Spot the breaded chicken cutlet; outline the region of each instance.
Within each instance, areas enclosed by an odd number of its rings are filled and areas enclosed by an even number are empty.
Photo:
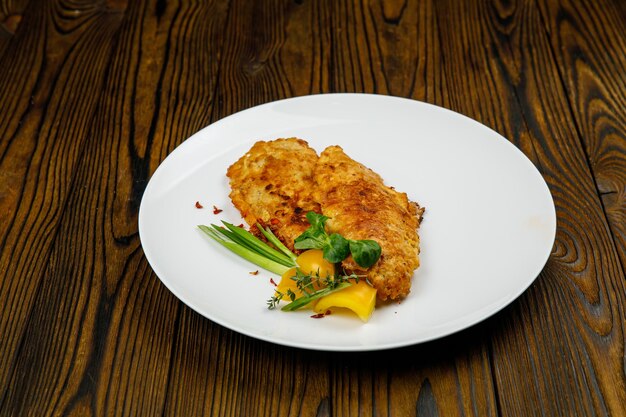
[[[319,156],[304,140],[293,138],[255,143],[251,149],[228,169],[227,175],[230,179],[231,199],[255,234],[259,235],[254,224],[258,222],[267,227],[290,249],[294,250],[294,240],[310,226],[305,216],[308,211],[321,213],[330,218],[326,224],[328,233],[338,233],[346,238],[355,240],[370,239],[378,242],[382,249],[382,254],[378,262],[370,268],[364,269],[355,263],[351,256],[341,263],[347,272],[365,276],[377,291],[377,297],[381,300],[402,298],[409,294],[413,272],[419,265],[419,239],[417,232],[423,211],[418,204],[409,201],[406,194],[385,185],[381,177],[372,170],[353,160],[338,146],[329,146]]]
[[[294,240],[309,227],[306,217],[308,211],[321,212],[319,204],[313,200],[312,193],[314,186],[313,175],[318,159],[317,153],[303,140],[295,138],[286,138],[267,142],[259,141],[241,158],[228,168],[227,175],[230,179],[231,192],[230,197],[234,205],[240,212],[242,216],[251,227],[251,231],[259,237],[260,233],[255,226],[257,222],[270,229],[289,249],[294,250]]]
[[[382,249],[382,255],[378,262],[366,271],[355,263],[351,256],[342,262],[344,269],[360,275],[364,274],[377,290],[377,296],[380,300],[399,299],[408,295],[414,270],[419,266],[419,238],[417,232],[423,211],[417,204],[408,200],[406,193],[401,193],[386,185],[378,174],[347,156],[340,146],[330,146],[321,153],[314,175],[316,185],[314,194],[316,200],[321,206],[323,214],[330,218],[326,224],[329,233],[337,232],[350,240],[370,239],[378,242]]]

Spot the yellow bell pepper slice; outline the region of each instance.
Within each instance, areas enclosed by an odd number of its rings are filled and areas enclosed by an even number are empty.
[[[340,291],[335,292],[319,299],[314,308],[315,313],[323,313],[334,307],[339,307],[346,308],[353,311],[364,322],[368,321],[375,307],[376,297],[376,290],[363,280]]]
[[[334,265],[323,258],[323,252],[320,250],[312,249],[304,252],[297,257],[296,262],[299,268],[304,274],[317,275],[322,279],[334,275],[335,271]],[[290,289],[298,298],[303,294],[297,287],[296,280],[290,279],[296,276],[296,268],[291,268],[283,274],[279,283],[276,288],[275,297],[280,293],[285,295],[284,301],[288,301],[287,293]],[[314,282],[311,290],[317,290],[321,288],[320,283]]]
[[[279,292],[283,294],[283,300],[287,302],[291,301],[288,295],[288,291],[291,290],[295,294],[296,298],[302,297],[303,293],[297,286],[296,280],[290,279],[296,276],[296,268],[291,268],[283,274],[280,281],[275,289],[275,296],[279,296]],[[310,307],[314,306],[317,302],[317,300],[314,300],[307,305]],[[320,289],[317,285],[313,289]]]
[[[275,290],[276,291],[275,295],[278,295],[278,293],[287,294],[288,290],[292,291],[299,296],[300,290],[297,288],[296,281],[292,280],[291,278],[296,276],[296,268],[291,268],[283,274],[280,281]]]

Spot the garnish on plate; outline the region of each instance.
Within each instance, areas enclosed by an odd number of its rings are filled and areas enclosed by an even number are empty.
[[[324,254],[324,258],[333,263],[338,263],[344,260],[351,254],[355,262],[360,266],[364,268],[369,268],[377,262],[381,254],[381,247],[375,240],[357,240],[347,239],[337,233],[328,234],[325,230],[325,223],[329,218],[326,216],[311,211],[305,215],[311,226],[301,235],[295,239],[295,249],[321,249]]]
[[[267,270],[282,275],[281,280],[276,287],[274,295],[267,301],[268,309],[275,309],[281,301],[290,301],[280,308],[284,311],[294,311],[309,305],[317,313],[324,313],[334,306],[347,308],[353,311],[364,321],[368,320],[375,306],[376,290],[355,274],[346,274],[336,265],[352,253],[353,258],[375,263],[380,255],[380,246],[375,242],[359,246],[367,246],[366,250],[351,252],[352,241],[334,233],[331,237],[326,234],[324,226],[327,217],[311,212],[306,214],[311,226],[299,241],[310,247],[299,255],[293,253],[268,229],[259,224],[255,225],[270,244],[262,241],[246,230],[222,220],[223,225],[198,226],[205,234],[223,246],[247,260]],[[341,291],[353,287],[352,291],[341,297]],[[315,308],[318,303],[325,307],[321,310]],[[334,295],[330,300],[325,298]]]
[[[257,142],[227,169],[232,203],[249,225],[251,234],[267,242],[267,246],[285,256],[282,260],[236,239],[242,237],[226,226],[226,235],[214,224],[211,236],[225,246],[263,267],[282,276],[273,297],[268,300],[268,308],[275,308],[282,302],[282,311],[307,307],[320,314],[330,307],[343,307],[354,311],[366,322],[377,301],[400,300],[409,294],[414,271],[419,267],[419,237],[417,233],[424,209],[408,199],[408,195],[386,185],[381,176],[348,156],[340,146],[328,146],[319,154],[302,139],[292,137]],[[316,269],[307,269],[306,263],[300,256],[316,256],[333,266],[333,271],[329,273]],[[303,251],[297,258],[294,252]]]
[[[222,221],[224,226],[219,226],[211,223],[211,226],[201,225],[198,226],[204,233],[223,246],[245,259],[271,272],[282,275],[289,269],[298,266],[295,262],[296,255],[283,246],[278,246],[280,251],[273,248],[253,235],[249,232],[230,223]],[[261,231],[273,236],[270,231],[266,231],[260,226],[258,226]],[[272,237],[278,242],[278,238]]]

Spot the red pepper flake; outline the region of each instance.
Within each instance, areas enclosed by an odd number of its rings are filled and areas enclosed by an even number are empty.
[[[242,223],[237,226],[240,228],[245,228],[244,224]]]
[[[217,214],[216,215],[222,212],[224,210],[220,209],[214,205],[213,206],[213,214]]]
[[[270,278],[270,282],[273,286],[277,286],[278,284],[272,279],[274,278]]]
[[[321,313],[310,316],[312,318],[319,319],[331,314],[331,312],[332,311],[328,310],[324,313]]]
[[[203,207],[199,201],[196,201],[195,206],[198,209],[202,209]]]
[[[280,222],[277,218],[273,218],[271,219],[270,220],[270,224],[274,225],[278,225]]]
[[[256,271],[249,272],[250,275],[258,275],[259,271],[260,270],[256,270]]]

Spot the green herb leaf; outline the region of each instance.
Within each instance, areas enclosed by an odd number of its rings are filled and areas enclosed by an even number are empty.
[[[276,308],[284,296],[284,294],[280,292],[277,291],[275,295],[271,297],[267,301],[268,309],[272,310]]]
[[[360,266],[364,268],[369,268],[377,262],[381,255],[382,251],[380,245],[376,241],[370,240],[349,240],[349,248],[355,262]]]
[[[325,223],[329,218],[325,216],[311,211],[307,213],[306,217],[311,225],[305,232],[296,238],[294,247],[297,249],[322,249],[324,258],[330,262],[334,263],[338,263],[342,261],[351,254],[358,265],[365,268],[369,268],[377,262],[381,255],[382,250],[379,244],[372,240],[353,240],[347,239],[336,233],[328,235],[325,230]]]
[[[308,211],[310,212],[307,212],[306,217],[309,222],[309,223],[313,229],[318,230],[322,232],[324,232],[325,228],[325,224],[329,217],[316,213],[312,211]]]
[[[294,246],[297,249],[322,249],[329,244],[329,238],[324,229],[325,223],[328,217],[311,211],[306,214],[307,220],[308,220],[311,226],[295,239]]]
[[[332,263],[338,263],[344,260],[350,253],[350,248],[349,241],[342,236],[336,233],[332,233],[329,238],[329,244],[323,248],[323,257],[327,260]]]

